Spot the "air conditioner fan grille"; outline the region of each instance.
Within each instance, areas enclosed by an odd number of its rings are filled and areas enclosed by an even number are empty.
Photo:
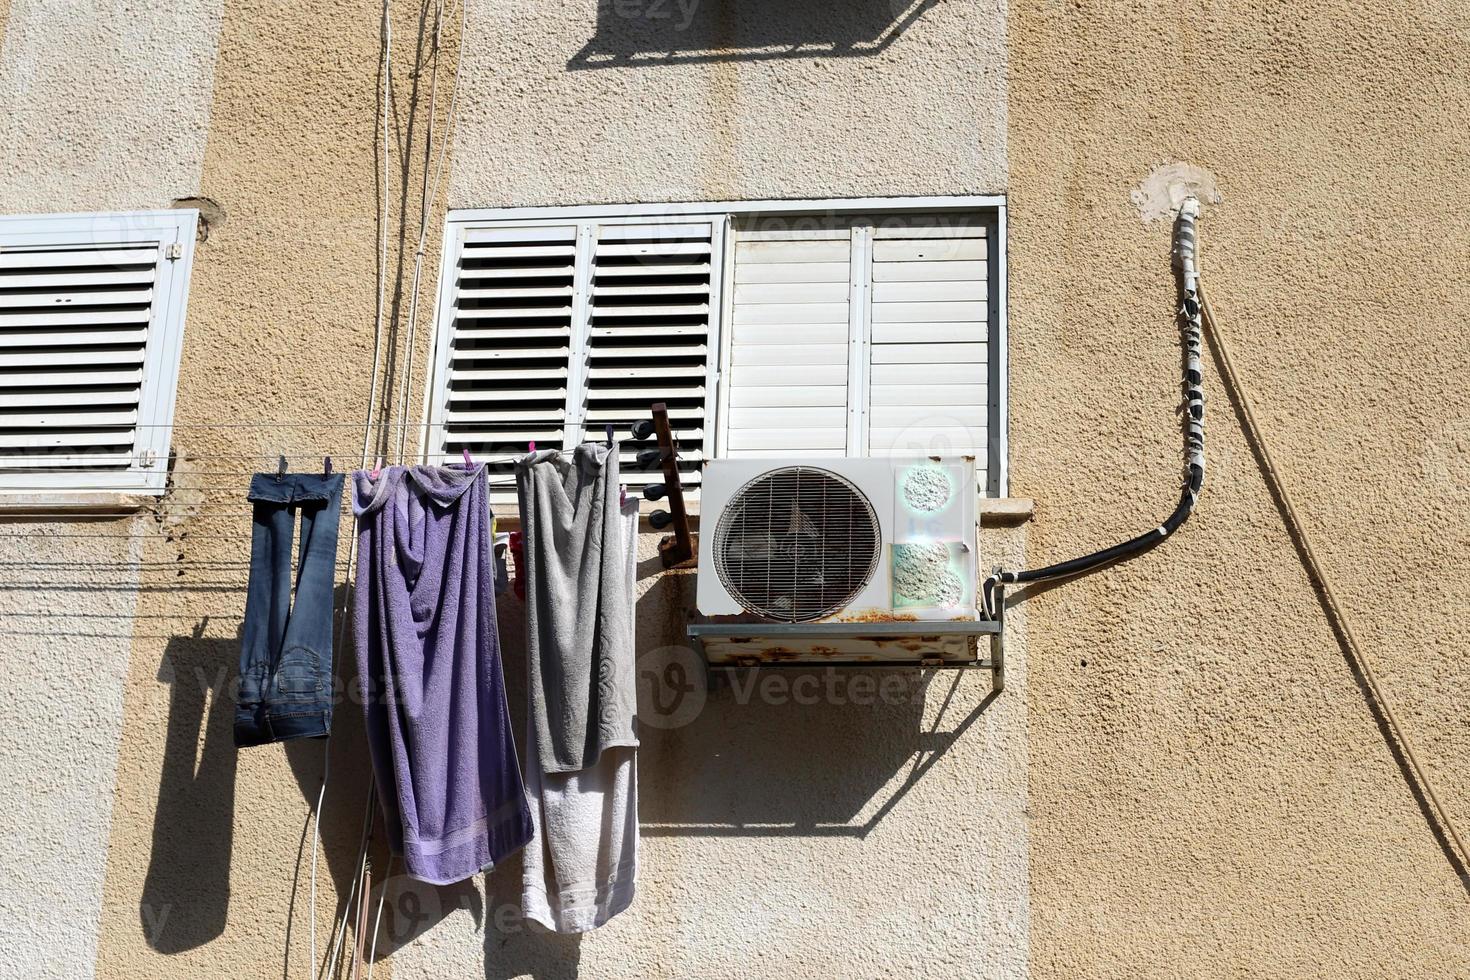
[[[731,596],[747,610],[772,620],[797,623],[819,619],[846,607],[867,584],[876,570],[881,549],[881,534],[873,506],[853,484],[834,473],[815,467],[791,466],[764,473],[736,491],[724,509],[715,529],[714,561],[720,580]]]

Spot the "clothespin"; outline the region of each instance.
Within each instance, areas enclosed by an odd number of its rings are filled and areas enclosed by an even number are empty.
[[[620,508],[626,505],[627,499],[627,488],[626,484],[620,484]]]
[[[614,428],[611,423],[607,423],[605,426],[606,444],[610,449],[614,443]]]
[[[466,470],[471,470],[474,466],[469,449],[464,447],[463,452],[463,459]]]
[[[373,470],[371,472],[371,478],[376,479],[380,476],[383,465],[383,459],[380,455],[376,460]]]
[[[528,453],[534,453],[536,450],[536,442],[533,440],[528,443]]]
[[[285,455],[278,455],[278,468],[276,474],[276,478],[279,479],[283,478],[287,470],[287,459]]]
[[[332,459],[330,455],[324,457],[324,474],[328,476],[332,475]]]

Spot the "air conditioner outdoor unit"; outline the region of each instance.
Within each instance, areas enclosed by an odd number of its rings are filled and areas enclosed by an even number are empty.
[[[791,663],[981,665],[976,637],[998,631],[998,624],[982,618],[977,608],[976,474],[973,457],[884,458],[829,458],[805,464],[782,460],[711,460],[702,474],[696,618],[688,630],[710,665],[779,665]]]

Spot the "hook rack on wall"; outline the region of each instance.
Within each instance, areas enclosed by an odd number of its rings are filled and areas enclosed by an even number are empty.
[[[639,452],[636,459],[640,467],[659,465],[663,474],[663,482],[646,485],[643,492],[645,499],[657,500],[667,497],[668,509],[657,509],[649,515],[650,524],[657,529],[673,526],[674,534],[660,541],[659,552],[663,567],[673,567],[694,558],[695,540],[690,528],[678,466],[678,444],[671,427],[666,404],[661,402],[651,405],[651,419],[634,422],[631,435],[635,441],[645,440],[651,435],[656,435],[657,445]]]

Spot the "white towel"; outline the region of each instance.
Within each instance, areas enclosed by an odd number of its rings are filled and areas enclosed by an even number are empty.
[[[606,747],[591,767],[570,773],[544,773],[538,750],[533,719],[528,724],[525,790],[532,814],[533,838],[524,850],[523,914],[550,929],[565,933],[585,932],[598,927],[629,906],[634,896],[639,838],[637,803],[636,745]],[[638,506],[636,498],[629,498],[621,510],[628,601],[632,604],[635,593]]]

